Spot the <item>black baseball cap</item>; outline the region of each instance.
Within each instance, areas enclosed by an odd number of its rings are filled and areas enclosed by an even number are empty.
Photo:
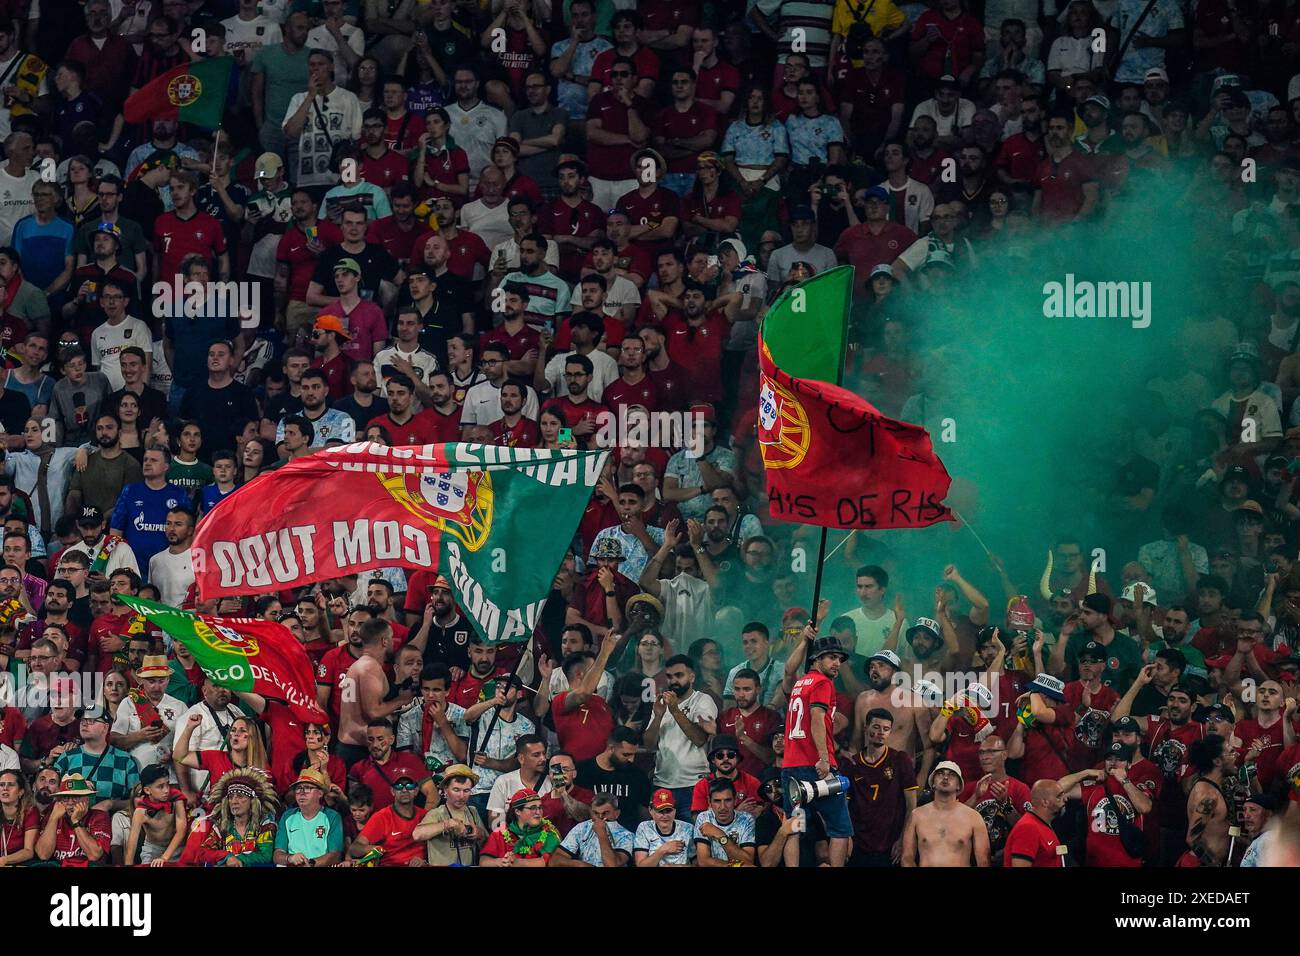
[[[77,523],[79,526],[92,527],[98,525],[103,522],[104,516],[101,510],[93,506],[86,506],[81,509],[81,513],[77,518]]]
[[[1113,723],[1113,733],[1120,733],[1130,732],[1141,734],[1141,728],[1136,719],[1130,716],[1127,716]]]
[[[1080,650],[1077,655],[1077,660],[1080,664],[1086,660],[1104,663],[1107,659],[1107,655],[1105,650],[1097,641],[1088,641]]]

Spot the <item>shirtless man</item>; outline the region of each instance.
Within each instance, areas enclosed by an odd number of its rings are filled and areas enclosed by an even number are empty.
[[[360,625],[359,632],[361,656],[347,669],[340,706],[339,744],[352,750],[353,754],[365,755],[367,727],[370,721],[388,717],[405,708],[414,696],[409,686],[402,688],[395,697],[388,701],[389,682],[383,668],[384,660],[391,649],[393,632],[388,622],[381,618],[371,618]]]
[[[142,793],[131,814],[131,822],[124,859],[128,865],[134,864],[139,853],[139,863],[159,867],[178,860],[185,841],[188,827],[184,798],[178,794],[173,798],[166,768],[161,765],[152,765],[143,769],[140,774]]]
[[[1179,866],[1195,865],[1216,867],[1225,865],[1229,842],[1228,827],[1232,816],[1226,794],[1222,788],[1225,759],[1223,738],[1212,734],[1201,740],[1193,741],[1188,750],[1189,763],[1197,775],[1189,793],[1187,806],[1188,828],[1186,841],[1190,851],[1179,861]]]
[[[906,867],[970,867],[973,852],[976,867],[987,867],[991,864],[987,827],[979,812],[959,802],[957,798],[965,785],[956,762],[940,761],[930,775],[929,784],[934,794],[934,802],[917,808],[911,816],[904,832],[901,866]]]
[[[859,753],[864,747],[863,732],[868,712],[877,708],[888,709],[895,718],[886,746],[911,756],[918,769],[918,776],[923,776],[933,758],[933,746],[929,738],[930,710],[915,692],[894,683],[894,678],[901,666],[899,659],[893,651],[882,650],[868,659],[867,681],[869,688],[857,696],[854,708],[853,734],[850,746],[850,753]]]

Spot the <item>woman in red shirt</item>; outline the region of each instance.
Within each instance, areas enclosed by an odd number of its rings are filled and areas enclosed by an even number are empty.
[[[203,770],[209,772],[208,787],[229,771],[236,768],[255,768],[267,772],[269,764],[264,744],[256,723],[250,717],[239,717],[233,720],[227,735],[225,748],[217,750],[190,751],[189,745],[193,732],[202,721],[202,714],[192,712],[185,726],[181,728],[176,740],[173,757],[175,764],[197,770]]]
[[[0,867],[20,865],[34,859],[37,838],[39,834],[40,815],[35,806],[27,779],[19,770],[0,771]]]

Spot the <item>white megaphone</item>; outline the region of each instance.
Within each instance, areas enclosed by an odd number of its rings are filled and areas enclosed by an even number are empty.
[[[850,786],[849,780],[844,775],[832,775],[814,782],[804,781],[792,778],[786,784],[786,794],[792,806],[807,805],[821,798],[846,792]]]

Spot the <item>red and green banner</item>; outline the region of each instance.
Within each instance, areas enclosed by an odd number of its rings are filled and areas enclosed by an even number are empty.
[[[779,519],[841,529],[878,529],[919,527],[955,519],[944,503],[951,481],[924,428],[887,417],[862,398],[839,386],[849,305],[853,281],[853,268],[839,267],[816,276],[783,293],[764,316],[760,337],[759,443],[765,469],[770,513]]]
[[[300,720],[310,723],[328,724],[328,717],[317,705],[314,671],[307,653],[289,630],[277,622],[241,617],[231,618],[197,614],[140,598],[118,595],[116,599],[133,609],[149,622],[186,646],[206,676],[216,684],[233,690],[257,694],[269,699],[284,702]]]
[[[155,78],[128,97],[123,106],[123,116],[127,123],[138,124],[157,119],[171,119],[213,130],[221,126],[234,61],[233,57],[224,56],[187,62]]]
[[[377,568],[398,567],[437,571],[447,578],[460,607],[487,643],[523,641],[531,634],[604,465],[607,451],[544,450],[461,443],[398,447],[362,442],[324,449],[259,476],[223,500],[199,524],[192,551],[199,595],[204,599],[278,591]]]

